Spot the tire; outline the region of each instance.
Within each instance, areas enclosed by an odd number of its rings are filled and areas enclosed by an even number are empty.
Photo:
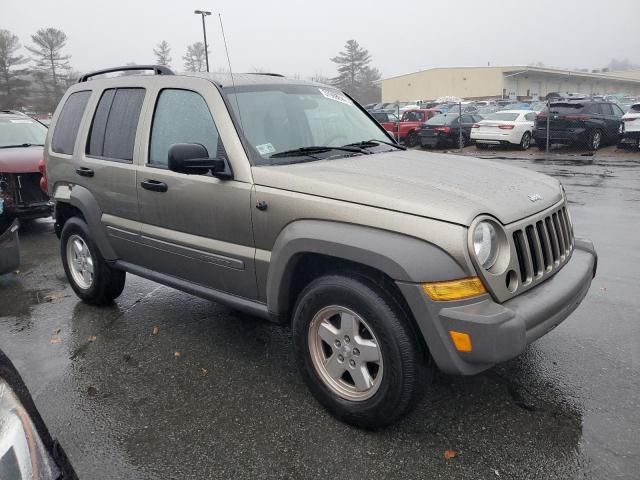
[[[528,150],[531,144],[531,136],[529,132],[524,132],[523,136],[519,145],[520,150],[524,151]]]
[[[412,410],[422,396],[425,387],[431,380],[434,371],[429,367],[428,358],[409,319],[395,300],[365,277],[330,275],[313,280],[299,296],[293,316],[293,338],[300,371],[306,385],[318,401],[335,417],[354,426],[371,429],[383,427],[395,422]],[[375,349],[379,360],[370,362],[363,361],[365,354],[371,359],[376,358]],[[364,352],[358,351],[359,344]]]
[[[73,217],[66,222],[61,233],[61,254],[64,270],[72,288],[78,297],[87,303],[95,305],[105,305],[109,304],[122,293],[125,283],[126,275],[124,271],[114,269],[107,264],[101,255],[99,250],[91,238],[87,224],[80,217]]]
[[[468,143],[465,135],[463,134],[462,136],[457,138],[455,142],[455,143],[460,150],[464,149],[464,148],[467,144]]]
[[[601,130],[595,129],[588,134],[587,139],[586,146],[589,151],[593,152],[598,150],[602,144],[603,140],[603,136]]]
[[[410,133],[409,133],[405,141],[407,147],[412,148],[418,145],[419,141],[419,139],[418,135],[415,131]]]

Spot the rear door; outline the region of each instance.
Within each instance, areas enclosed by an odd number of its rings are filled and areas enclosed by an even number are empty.
[[[159,76],[156,81],[153,108],[149,109],[145,123],[142,160],[137,183],[137,187],[142,226],[142,240],[146,246],[145,251],[136,261],[144,267],[216,290],[251,299],[257,298],[254,265],[255,251],[253,237],[250,200],[252,184],[243,172],[249,170],[247,160],[220,93],[212,83],[204,79],[180,76]],[[206,147],[210,157],[227,159],[233,179],[219,179],[210,175],[190,175],[167,170],[169,146],[178,143],[198,143]]]
[[[135,147],[138,126],[148,89],[141,86],[128,85],[105,89],[96,95],[97,104],[92,113],[92,118],[82,146],[83,150],[80,163],[76,173],[91,191],[98,203],[102,212],[102,220],[111,244],[119,258],[125,261],[133,261],[140,252],[140,219],[137,200],[136,173],[137,166],[134,160],[141,153]]]

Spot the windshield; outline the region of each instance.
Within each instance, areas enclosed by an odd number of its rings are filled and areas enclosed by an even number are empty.
[[[345,145],[373,140],[390,141],[378,124],[374,122],[347,97],[338,90],[330,87],[321,87],[309,85],[283,85],[252,85],[226,89],[231,105],[248,141],[258,154],[254,155],[256,163],[265,164],[292,163],[290,158],[272,158],[275,154],[297,149],[315,146],[341,147]],[[333,151],[330,156],[349,155],[349,152],[338,152]],[[300,157],[307,155],[300,153]]]
[[[519,114],[520,113],[513,113],[497,112],[499,113],[494,113],[486,117],[484,120],[503,121],[514,121],[518,118]]]
[[[35,145],[44,145],[45,140],[47,133],[47,128],[38,122],[26,117],[22,118],[0,118],[0,147],[21,146],[26,144]]]

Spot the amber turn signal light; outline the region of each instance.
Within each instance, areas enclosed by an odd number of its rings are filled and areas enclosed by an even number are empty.
[[[421,285],[426,294],[434,301],[441,301],[460,300],[484,294],[486,290],[481,280],[477,277],[472,277],[447,281],[427,283]]]
[[[470,336],[466,333],[454,331],[455,330],[450,330],[449,333],[452,340],[456,349],[461,352],[472,352],[472,345]]]

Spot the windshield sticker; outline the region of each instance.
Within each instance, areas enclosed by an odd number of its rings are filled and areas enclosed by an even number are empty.
[[[349,105],[353,104],[352,103],[347,96],[336,90],[330,90],[319,88],[320,93],[326,98],[343,103]]]
[[[9,121],[12,123],[30,124],[33,124],[34,122],[30,120],[19,119],[13,120],[13,119]]]
[[[257,145],[256,148],[260,154],[261,155],[267,155],[272,154],[276,152],[276,150],[272,144],[271,143],[267,143],[265,144]]]

